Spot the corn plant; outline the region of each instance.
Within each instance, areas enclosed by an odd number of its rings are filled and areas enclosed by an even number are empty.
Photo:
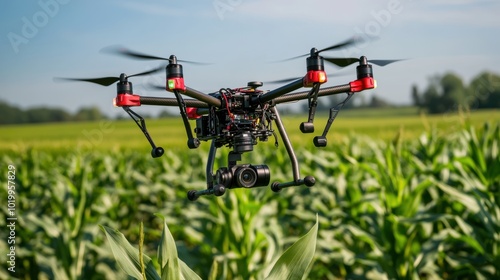
[[[203,151],[181,153],[167,150],[163,158],[153,160],[145,153],[127,150],[81,153],[29,149],[17,152],[8,151],[0,155],[0,166],[15,165],[17,169],[16,181],[18,224],[16,240],[18,245],[16,266],[21,273],[12,274],[0,265],[0,278],[38,279],[43,278],[74,279],[123,279],[124,273],[118,268],[111,251],[104,247],[106,237],[99,230],[99,224],[121,229],[133,245],[141,242],[141,231],[137,229],[137,220],[145,224],[143,248],[145,254],[154,251],[163,233],[163,223],[150,213],[161,213],[176,241],[178,256],[200,277],[261,279],[268,276],[277,259],[306,229],[315,225],[317,212],[319,227],[314,265],[308,269],[310,279],[347,279],[356,278],[379,279],[500,279],[500,163],[499,158],[500,124],[487,124],[478,128],[467,126],[445,136],[433,129],[410,141],[404,140],[404,129],[389,142],[356,135],[336,141],[326,148],[318,150],[311,145],[304,145],[296,150],[304,174],[314,174],[318,183],[312,188],[289,188],[275,195],[266,188],[247,190],[230,190],[225,196],[200,199],[195,203],[188,202],[185,197],[187,190],[205,188],[204,168],[206,161]],[[286,152],[271,145],[260,145],[244,160],[270,165],[272,180],[283,181],[291,177]],[[0,231],[0,250],[8,248],[6,231]],[[161,262],[157,255],[151,255],[151,260],[158,272]],[[0,188],[0,199],[6,202],[7,188]],[[6,220],[6,207],[0,210],[0,220]],[[225,164],[226,157],[223,153],[216,164]],[[5,254],[0,256],[0,261],[5,263]],[[2,175],[0,183],[5,186],[5,179]]]
[[[75,156],[67,160],[63,158],[55,159],[46,154],[31,150],[20,160],[7,159],[16,165],[18,170],[17,185],[18,198],[17,203],[17,212],[20,216],[17,230],[18,258],[18,278],[40,279],[44,277],[62,279],[85,279],[98,274],[104,275],[115,270],[112,256],[99,248],[104,240],[99,235],[98,222],[110,221],[104,216],[99,215],[99,211],[106,212],[111,205],[106,209],[96,209],[97,205],[105,207],[101,200],[105,198],[104,189],[93,187],[99,184],[97,179],[92,173],[92,166],[96,165],[95,158]]]
[[[296,208],[297,203],[287,206],[288,215],[311,221],[311,209],[326,218],[320,220],[323,226],[318,239],[318,259],[310,274],[326,279],[347,278],[431,279],[450,278],[494,279],[499,277],[500,223],[500,209],[497,190],[500,185],[498,148],[500,136],[499,125],[494,126],[487,124],[480,130],[468,128],[448,137],[438,136],[435,131],[423,135],[415,142],[403,143],[397,138],[388,143],[369,141],[364,141],[360,138],[351,138],[347,144],[337,146],[335,154],[325,152],[319,156],[306,153],[305,163],[310,172],[314,170],[320,185],[311,189],[311,194],[302,198],[303,202]]]
[[[156,270],[152,260],[150,257],[142,253],[142,243],[139,244],[139,249],[134,248],[127,240],[122,233],[109,227],[103,226],[102,227],[110,244],[111,249],[118,263],[126,274],[136,279],[201,279],[198,275],[185,264],[178,256],[176,245],[174,239],[169,230],[164,218],[164,222],[161,240],[158,249],[157,257],[160,270],[159,274]],[[271,269],[266,279],[302,279],[306,277],[308,269],[312,263],[316,245],[316,238],[318,230],[318,222],[314,227],[305,235],[286,250]],[[216,262],[208,279],[217,279],[218,269]],[[252,279],[245,275],[239,275],[247,279]],[[228,279],[225,275],[222,279]]]

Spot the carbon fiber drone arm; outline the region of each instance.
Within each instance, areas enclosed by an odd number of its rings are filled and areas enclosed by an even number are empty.
[[[309,91],[305,91],[303,92],[293,93],[280,96],[275,99],[274,100],[274,104],[278,104],[297,101],[302,100],[304,100],[308,98]],[[341,85],[329,87],[324,88],[319,90],[318,95],[318,97],[338,94],[351,92],[351,85],[349,84],[344,84],[346,85]]]
[[[147,105],[168,106],[179,106],[176,98],[151,97],[147,96],[140,96],[139,98],[141,106],[142,105]],[[200,108],[208,108],[209,106],[208,104],[202,101],[193,99],[185,99],[184,102],[185,102],[187,107]]]
[[[303,87],[303,78],[301,78],[281,87],[274,90],[268,92],[262,95],[258,96],[254,102],[257,101],[257,102],[262,104],[270,101],[276,98],[278,98],[282,96],[300,88]]]

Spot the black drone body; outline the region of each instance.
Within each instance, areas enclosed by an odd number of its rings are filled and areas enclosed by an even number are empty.
[[[227,146],[234,149],[235,152],[245,152],[253,150],[253,145],[257,144],[257,139],[261,141],[266,141],[273,133],[271,126],[274,118],[267,104],[261,105],[252,102],[252,98],[258,97],[264,92],[255,88],[263,83],[251,82],[252,87],[244,89],[221,89],[215,97],[219,98],[222,103],[221,108],[212,108],[207,115],[201,116],[193,116],[196,120],[196,129],[194,130],[198,139],[205,141],[211,140],[215,142],[215,147]]]
[[[250,188],[268,186],[271,179],[271,171],[267,165],[238,164],[243,153],[253,151],[253,146],[260,141],[266,141],[273,136],[278,146],[276,129],[289,156],[293,174],[292,180],[284,183],[277,182],[271,183],[271,189],[276,192],[286,187],[305,185],[311,188],[315,183],[315,178],[311,176],[301,177],[298,162],[292,146],[278,112],[277,105],[300,100],[308,100],[309,107],[308,120],[300,125],[300,130],[304,133],[314,133],[314,117],[319,96],[347,93],[346,99],[330,110],[330,116],[322,134],[315,137],[313,141],[316,147],[323,147],[327,145],[327,134],[340,109],[355,93],[376,87],[372,67],[364,56],[358,58],[325,58],[319,55],[321,52],[341,48],[356,43],[356,40],[352,39],[345,42],[320,50],[313,48],[306,56],[306,76],[291,81],[285,85],[270,91],[264,91],[259,88],[264,84],[260,82],[249,82],[247,87],[234,89],[224,88],[215,93],[207,94],[185,86],[183,68],[179,62],[194,63],[179,60],[173,55],[168,58],[146,55],[121,48],[112,50],[111,52],[138,59],[154,59],[167,60],[165,90],[173,93],[175,98],[140,96],[133,93],[132,83],[128,81],[129,77],[152,74],[162,69],[159,68],[129,76],[122,74],[118,77],[110,77],[90,79],[68,79],[72,80],[91,82],[107,86],[117,81],[117,95],[114,101],[115,105],[124,109],[138,125],[152,147],[151,157],[161,157],[164,152],[163,148],[157,147],[148,132],[143,118],[130,108],[143,105],[178,106],[185,127],[188,147],[194,149],[198,148],[201,141],[211,141],[206,170],[207,189],[188,192],[188,198],[193,201],[203,195],[213,194],[217,196],[223,195],[227,189],[238,188]],[[346,84],[320,89],[321,85],[327,82],[327,76],[324,67],[324,60],[342,67],[358,62],[356,69],[357,79]],[[230,148],[227,166],[213,170],[217,149],[223,147]],[[374,60],[373,63],[382,66],[398,60]],[[189,119],[196,120],[196,128],[192,129]],[[291,93],[303,87],[310,89],[308,91]],[[191,99],[183,99],[186,95]]]

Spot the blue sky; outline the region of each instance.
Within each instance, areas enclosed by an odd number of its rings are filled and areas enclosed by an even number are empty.
[[[102,48],[114,45],[122,45],[134,50],[161,56],[175,55],[180,59],[214,63],[206,66],[184,65],[184,77],[188,86],[204,91],[215,91],[223,87],[240,87],[253,80],[266,81],[305,75],[305,58],[279,63],[270,62],[307,53],[311,47],[323,48],[355,36],[375,36],[379,39],[347,49],[323,54],[338,57],[366,55],[370,59],[409,59],[381,68],[374,65],[374,72],[379,88],[362,94],[368,99],[374,94],[398,104],[410,103],[410,86],[415,83],[425,88],[429,77],[451,71],[461,76],[466,82],[484,70],[500,73],[500,18],[500,2],[492,0],[436,0],[432,1],[390,0],[333,1],[323,0],[221,0],[199,1],[163,0],[130,1],[39,0],[35,1],[1,1],[0,50],[1,71],[0,80],[0,99],[22,107],[40,106],[63,107],[73,112],[82,106],[98,105],[107,115],[114,116],[122,110],[112,107],[112,100],[116,93],[115,86],[105,87],[83,83],[55,83],[52,77],[82,77],[117,76],[123,72],[132,74],[158,66],[161,62],[132,60],[101,53]],[[166,92],[146,90],[142,85],[149,82],[164,83],[164,72],[154,76],[132,79],[136,94],[155,96],[171,96]],[[355,65],[341,69],[327,65],[327,74],[349,74],[330,79],[325,86],[347,83],[355,78]],[[162,109],[157,107],[143,107],[138,111],[155,113]],[[264,89],[273,89],[276,85],[265,85]]]

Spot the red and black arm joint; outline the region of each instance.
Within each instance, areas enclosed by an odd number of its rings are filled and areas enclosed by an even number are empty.
[[[329,87],[318,90],[317,95],[318,97],[338,94],[347,93],[346,99],[332,108],[330,110],[330,116],[323,132],[321,136],[316,136],[313,141],[316,147],[323,147],[327,145],[327,141],[326,136],[332,124],[340,110],[344,105],[352,96],[354,93],[376,88],[376,82],[373,76],[372,66],[368,64],[366,58],[362,56],[360,63],[357,67],[357,79],[346,84]],[[278,104],[292,102],[310,98],[311,94],[311,91],[292,93],[277,97],[274,100],[274,104]]]
[[[342,108],[349,100],[353,95],[354,93],[370,89],[376,88],[376,82],[373,77],[373,73],[372,66],[367,63],[366,57],[362,57],[360,63],[357,67],[357,80],[351,82],[347,85],[343,87],[339,87],[344,89],[347,96],[344,100],[336,105],[330,109],[329,116],[328,120],[323,131],[322,135],[314,137],[313,142],[316,147],[325,147],[327,144],[327,140],[326,136],[328,133],[335,119]],[[348,87],[348,91],[346,90]]]
[[[318,55],[318,52],[314,47],[311,51],[311,56],[306,59],[307,73],[303,80],[304,84],[304,87],[312,87],[307,97],[308,103],[308,118],[307,122],[301,122],[300,129],[302,133],[310,133],[314,132],[314,118],[317,106],[317,102],[320,86],[323,83],[327,82],[327,76],[324,70],[324,60],[322,56]]]
[[[127,114],[133,119],[150,144],[152,148],[151,155],[154,158],[161,157],[164,153],[164,148],[156,146],[154,142],[147,129],[145,120],[140,115],[133,111],[130,107],[135,106],[140,106],[140,96],[133,94],[132,83],[125,78],[120,80],[117,84],[117,96],[114,102],[116,106],[122,107]]]
[[[185,129],[188,140],[187,139],[187,144],[190,149],[194,149],[199,147],[200,143],[199,139],[194,137],[188,117],[186,102],[184,100],[181,93],[186,93],[186,87],[184,82],[182,65],[175,63],[177,62],[175,56],[170,56],[170,62],[166,68],[166,90],[174,93],[175,97],[176,98]]]
[[[220,105],[220,101],[217,99],[199,92],[195,90],[187,88],[184,84],[184,80],[182,76],[182,67],[180,70],[181,75],[178,75],[178,68],[171,71],[175,74],[169,76],[167,71],[167,90],[173,92],[176,98],[149,97],[137,95],[133,93],[132,83],[127,81],[126,76],[117,83],[117,95],[114,101],[114,105],[123,108],[126,113],[134,120],[152,147],[151,155],[155,158],[163,155],[164,151],[163,147],[157,147],[154,142],[147,129],[145,120],[130,108],[144,105],[173,106],[179,106],[188,137],[188,148],[197,148],[199,145],[199,140],[193,137],[188,119],[191,116],[205,113],[207,109],[210,105]],[[184,100],[181,95],[181,92],[189,96],[198,97],[198,99],[194,99]]]

